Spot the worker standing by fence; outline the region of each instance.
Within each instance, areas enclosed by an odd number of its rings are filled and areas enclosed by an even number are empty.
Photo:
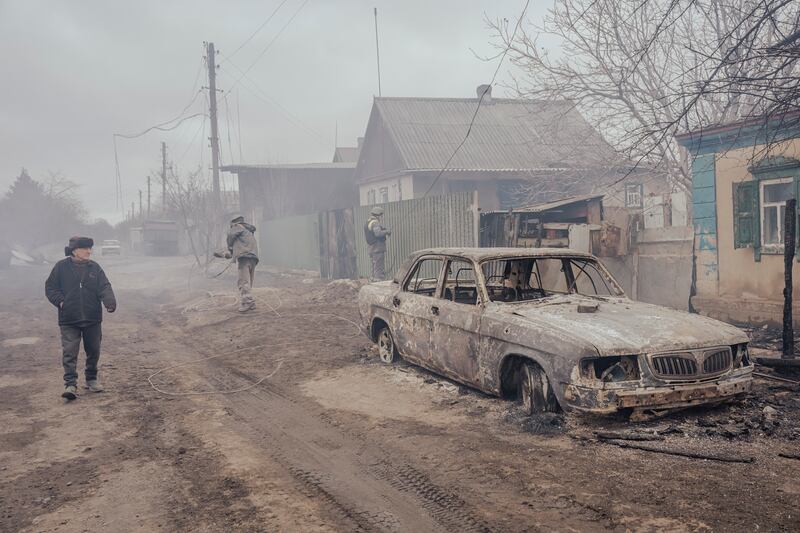
[[[372,264],[372,281],[381,281],[385,279],[385,265],[386,239],[392,232],[381,224],[384,213],[383,208],[376,206],[371,210],[369,218],[364,228],[367,245]]]

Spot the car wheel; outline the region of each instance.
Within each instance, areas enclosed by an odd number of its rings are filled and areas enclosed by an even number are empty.
[[[524,411],[528,414],[542,413],[547,412],[560,412],[560,407],[553,390],[545,373],[541,367],[534,363],[526,361],[522,365],[519,372],[518,389],[518,398],[522,403]]]
[[[397,359],[397,352],[392,335],[388,327],[382,327],[378,333],[377,338],[378,351],[381,361],[387,364],[391,364]]]

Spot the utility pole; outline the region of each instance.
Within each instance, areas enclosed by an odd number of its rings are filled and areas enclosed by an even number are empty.
[[[207,46],[207,55],[206,60],[208,69],[209,95],[209,110],[211,133],[210,139],[212,156],[212,189],[215,204],[218,214],[221,210],[220,184],[219,171],[219,145],[217,115],[216,84],[216,64],[214,43],[208,41]]]
[[[379,48],[378,33],[378,24],[377,7],[374,8],[375,28],[376,47],[377,67],[378,84],[379,92],[379,97],[382,96],[381,85],[380,62]]]
[[[149,175],[147,177],[147,216],[148,220],[150,218],[151,208],[151,179]]]
[[[131,203],[130,220],[133,221],[135,217],[135,202],[132,201]]]
[[[161,175],[162,179],[162,211],[165,215],[167,208],[166,195],[166,146],[165,142],[162,142],[162,171]]]
[[[139,215],[140,221],[143,220],[143,211],[142,194],[142,190],[140,189],[138,190],[139,194]]]

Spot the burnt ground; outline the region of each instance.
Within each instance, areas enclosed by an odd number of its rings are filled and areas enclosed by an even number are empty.
[[[792,386],[759,379],[751,397],[732,405],[681,412],[635,424],[622,417],[522,417],[513,403],[491,398],[409,365],[381,366],[369,342],[356,331],[355,286],[275,273],[258,272],[259,310],[241,317],[235,311],[232,279],[200,280],[186,259],[100,259],[118,293],[119,312],[105,317],[101,376],[108,390],[67,403],[60,398],[61,370],[55,311],[42,296],[47,267],[16,267],[0,273],[0,395],[0,522],[2,531],[394,531],[797,530],[800,523],[800,461],[778,455],[800,453],[800,392]],[[722,462],[621,447],[626,444],[748,462]],[[608,440],[619,436],[649,440]]]

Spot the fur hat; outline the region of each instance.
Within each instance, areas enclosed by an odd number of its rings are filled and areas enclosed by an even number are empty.
[[[371,208],[370,214],[373,216],[382,216],[384,213],[384,209],[379,206],[378,206]]]
[[[243,216],[239,215],[240,216],[237,216],[230,221],[231,224],[241,223],[245,220]]]
[[[67,247],[65,247],[65,256],[71,256],[74,249],[81,248],[92,248],[94,244],[93,238],[88,237],[74,236],[69,239],[69,243]]]

